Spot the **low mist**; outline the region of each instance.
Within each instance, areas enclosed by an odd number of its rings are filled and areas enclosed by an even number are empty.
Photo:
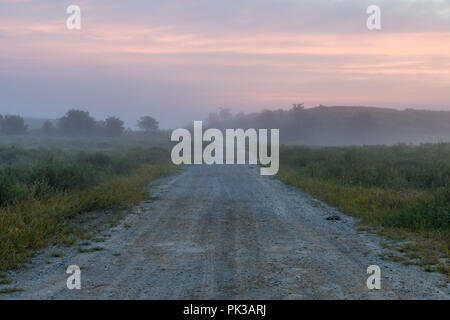
[[[232,128],[255,128],[280,129],[280,140],[282,144],[328,146],[396,144],[401,143],[416,144],[432,142],[441,142],[450,141],[450,111],[435,111],[407,109],[402,111],[384,108],[366,107],[348,107],[342,106],[331,107],[321,106],[305,109],[302,104],[294,104],[290,110],[266,110],[259,112],[247,114],[243,113],[232,114],[230,110],[222,108],[218,112],[210,113],[206,122],[207,126],[221,129]]]

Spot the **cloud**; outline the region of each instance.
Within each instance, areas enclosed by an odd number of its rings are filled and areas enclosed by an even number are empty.
[[[277,107],[298,100],[313,104],[376,104],[400,106],[427,105],[437,108],[446,107],[450,82],[450,4],[446,1],[378,0],[382,10],[382,31],[371,32],[366,29],[366,7],[373,1],[327,0],[243,0],[213,1],[208,0],[156,1],[135,0],[131,1],[76,1],[82,10],[82,31],[70,31],[65,28],[66,8],[72,2],[55,0],[26,2],[7,0],[0,3],[0,86],[9,88],[2,93],[3,107],[30,113],[30,103],[36,106],[33,112],[59,113],[68,106],[67,99],[73,87],[77,90],[70,107],[85,105],[99,114],[112,110],[125,117],[141,114],[147,109],[158,116],[163,124],[171,125],[175,122],[169,112],[186,115],[180,122],[187,121],[189,116],[221,106],[255,109],[265,107]]]

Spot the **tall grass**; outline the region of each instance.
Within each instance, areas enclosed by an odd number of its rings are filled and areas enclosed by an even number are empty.
[[[44,149],[36,150],[27,150],[10,147],[8,148],[0,148],[0,206],[13,205],[28,199],[42,199],[55,194],[94,186],[113,176],[128,174],[134,169],[145,163],[150,163],[161,160],[162,156],[167,156],[167,152],[163,149],[156,148],[148,149],[137,148],[121,152],[116,151],[104,152],[94,152],[80,151],[72,152],[52,151]]]
[[[47,244],[50,239],[62,237],[70,231],[68,227],[71,218],[80,213],[96,209],[109,208],[116,205],[137,203],[148,195],[144,188],[152,179],[170,172],[172,167],[168,163],[168,151],[160,148],[143,149],[136,148],[122,152],[101,152],[77,151],[73,152],[51,151],[43,149],[37,150],[29,150],[14,148],[0,148],[0,269],[16,268],[28,258],[32,249],[37,249]]]
[[[416,146],[399,145],[393,146],[333,147],[283,147],[280,152],[281,167],[278,176],[281,180],[298,187],[318,198],[338,208],[344,212],[360,218],[362,223],[369,225],[389,235],[415,237],[417,241],[428,242],[427,251],[435,251],[436,260],[441,257],[445,260],[443,269],[448,273],[448,264],[450,241],[450,144],[441,143]]]

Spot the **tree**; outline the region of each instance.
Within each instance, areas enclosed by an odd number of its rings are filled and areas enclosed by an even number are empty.
[[[59,127],[62,133],[68,135],[72,136],[81,135],[89,135],[93,134],[96,128],[96,122],[94,118],[90,116],[89,112],[73,109],[67,112],[66,115],[59,120]]]
[[[217,112],[212,112],[208,114],[208,117],[206,121],[206,125],[209,127],[217,127],[220,121],[220,120],[219,116]]]
[[[225,108],[221,107],[219,109],[219,116],[220,120],[227,120],[231,119],[232,115],[231,110],[229,108]]]
[[[150,116],[142,116],[138,121],[138,126],[143,130],[148,133],[150,131],[154,131],[158,130],[159,125],[157,120]]]
[[[22,134],[26,132],[28,127],[25,123],[24,119],[21,117],[17,115],[7,115],[1,118],[1,129],[2,133],[7,134]]]
[[[54,133],[54,129],[55,129],[52,122],[50,120],[46,120],[43,124],[40,130],[42,134],[47,135],[52,135]]]
[[[122,135],[124,131],[124,126],[123,128],[124,123],[122,120],[116,117],[111,117],[110,115],[105,121],[105,131],[106,135],[111,136],[118,136]]]
[[[304,107],[304,103],[296,103],[298,104],[293,104],[293,108],[291,109],[295,112],[296,111],[300,111],[305,109]]]

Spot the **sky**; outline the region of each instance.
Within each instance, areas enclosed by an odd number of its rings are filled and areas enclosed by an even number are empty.
[[[86,110],[99,119],[112,115],[124,119],[128,127],[134,127],[137,118],[143,115],[153,115],[164,128],[182,126],[196,119],[202,119],[220,107],[248,113],[264,109],[290,108],[293,103],[304,103],[308,107],[319,105],[355,105],[442,110],[450,110],[450,0],[370,0],[157,0],[70,0],[0,0],[0,114],[14,114],[42,118],[59,118],[70,108]],[[81,8],[81,30],[67,30],[67,7],[73,3]],[[367,30],[368,5],[378,5],[381,10],[381,30]]]

